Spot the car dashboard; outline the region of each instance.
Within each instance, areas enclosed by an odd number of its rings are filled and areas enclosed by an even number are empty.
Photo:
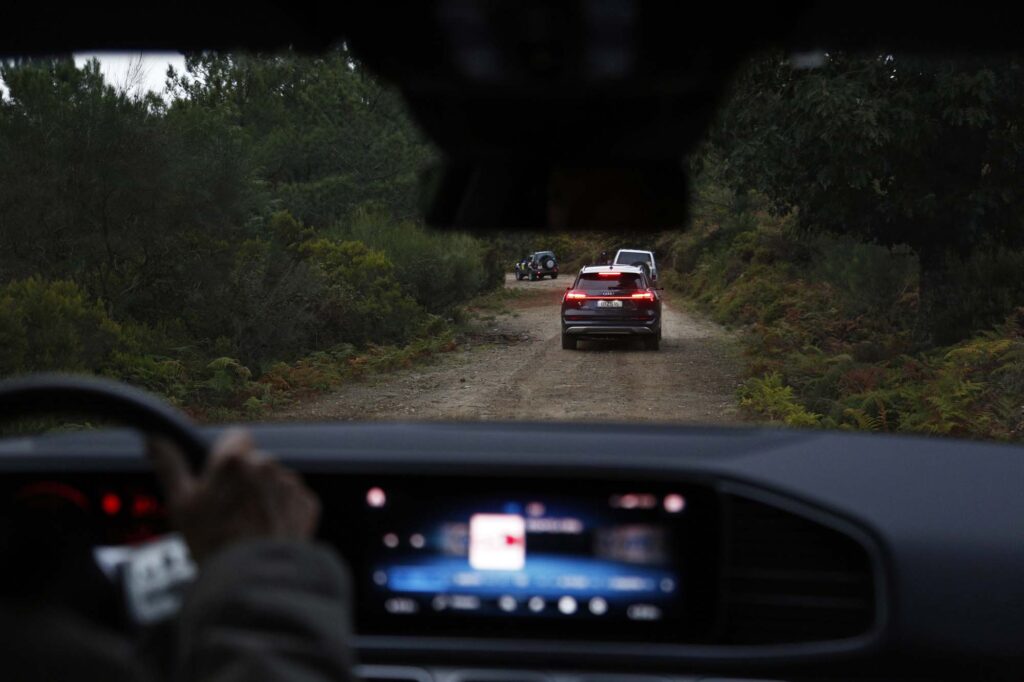
[[[983,666],[1018,672],[1024,646],[1024,494],[1024,465],[1019,448],[943,440],[773,430],[495,423],[491,424],[412,424],[264,425],[253,427],[258,444],[301,472],[323,502],[319,539],[339,550],[352,574],[356,646],[366,679],[431,681],[596,679],[595,675],[674,677],[749,675],[786,678],[840,676],[887,679],[911,671],[941,677]],[[0,442],[3,496],[8,513],[63,509],[107,552],[141,543],[168,530],[165,510],[134,433],[109,431],[53,435]]]

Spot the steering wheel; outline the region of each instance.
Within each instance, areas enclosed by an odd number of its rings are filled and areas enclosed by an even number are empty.
[[[0,381],[0,421],[7,422],[30,416],[51,415],[55,413],[73,413],[102,418],[110,418],[148,434],[163,436],[180,447],[194,472],[202,471],[209,445],[189,419],[182,413],[151,394],[113,380],[60,374],[40,374],[24,378]]]
[[[149,393],[112,380],[57,374],[42,374],[0,382],[0,423],[27,417],[71,413],[116,420],[145,434],[166,437],[182,450],[195,474],[202,470],[208,447],[204,438],[185,415]],[[30,520],[22,519],[28,525],[23,528],[19,522],[0,519],[0,545],[9,550],[8,545],[19,548],[13,555],[23,557],[22,561],[8,561],[0,571],[0,575],[16,589],[18,584],[29,585],[28,594],[42,593],[95,618],[106,618],[113,609],[108,608],[110,600],[123,603],[123,574],[117,584],[103,579],[93,559],[88,538],[77,536],[75,527],[48,528],[50,533],[65,533],[68,537],[47,537],[48,533],[35,528]],[[75,579],[70,582],[65,579],[69,574]]]

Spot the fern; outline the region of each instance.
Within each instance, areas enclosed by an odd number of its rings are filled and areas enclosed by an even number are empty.
[[[821,415],[808,411],[795,400],[792,387],[784,385],[782,377],[778,372],[770,372],[763,377],[750,379],[741,386],[739,393],[741,407],[772,422],[781,422],[788,426],[805,427],[820,426]]]

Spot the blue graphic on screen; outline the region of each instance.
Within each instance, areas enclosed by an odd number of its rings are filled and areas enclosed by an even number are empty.
[[[496,596],[518,592],[551,597],[569,594],[576,596],[621,596],[622,600],[659,599],[675,590],[674,571],[627,566],[597,559],[540,556],[529,558],[522,571],[479,571],[471,569],[465,561],[452,558],[429,558],[413,565],[401,564],[382,568],[388,572],[387,586],[391,591],[429,594],[466,592],[484,596]]]
[[[679,570],[674,564],[671,534],[659,510],[632,510],[596,508],[597,504],[505,499],[459,503],[415,521],[415,530],[406,522],[400,532],[391,533],[373,568],[374,583],[379,591],[407,598],[387,602],[394,613],[413,612],[418,609],[492,611],[532,616],[576,612],[600,615],[616,609],[634,619],[660,619],[662,608],[679,600]]]

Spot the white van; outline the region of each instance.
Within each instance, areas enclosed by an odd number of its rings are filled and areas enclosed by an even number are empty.
[[[648,250],[630,249],[619,249],[616,254],[612,264],[617,265],[630,265],[642,267],[649,271],[650,278],[652,282],[657,281],[657,271],[655,259],[653,252]]]

